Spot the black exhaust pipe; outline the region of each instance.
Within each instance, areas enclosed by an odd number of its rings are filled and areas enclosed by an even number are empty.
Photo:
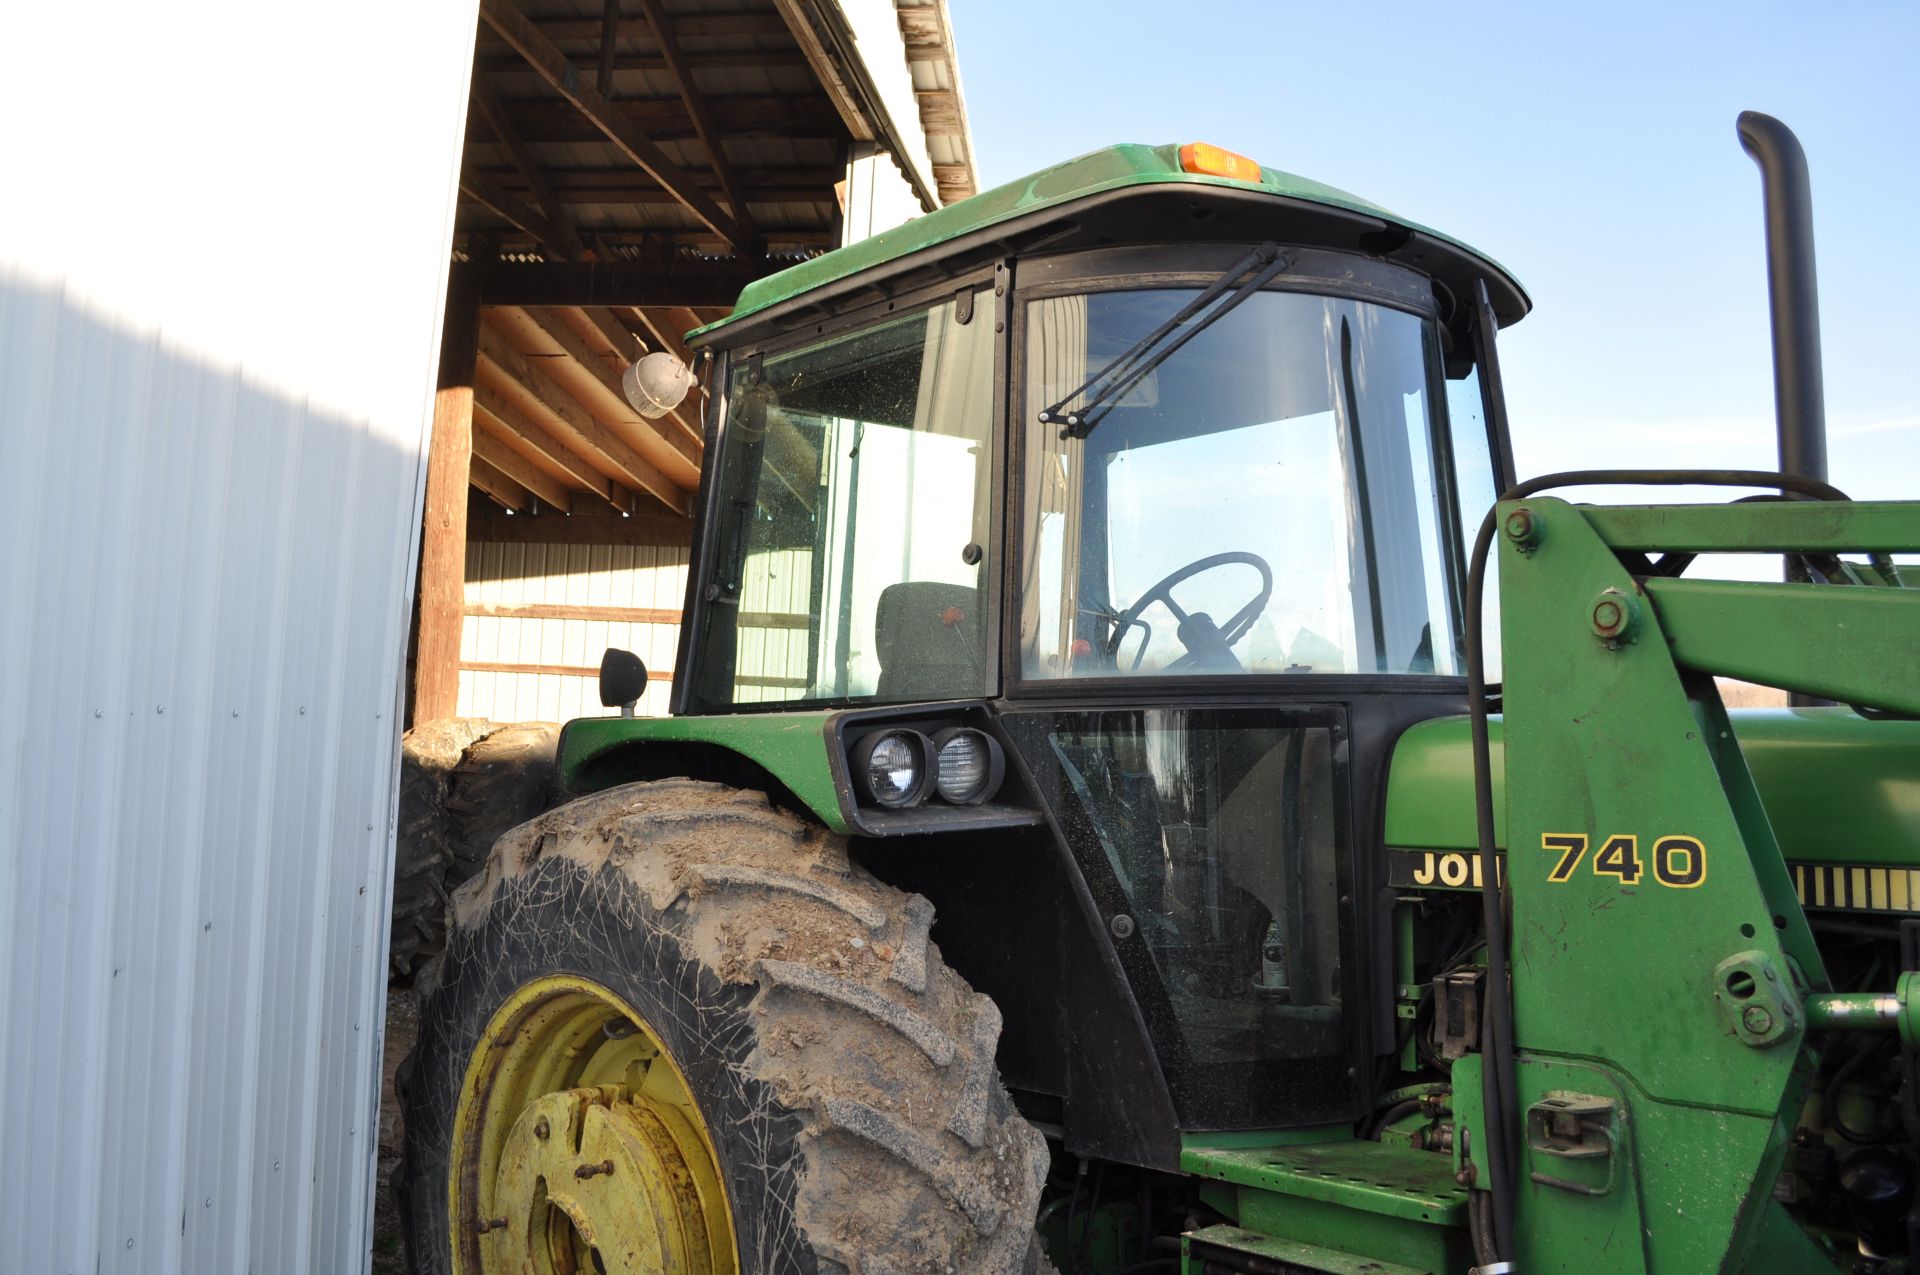
[[[1810,182],[1805,153],[1795,134],[1776,117],[1748,110],[1738,116],[1737,129],[1741,145],[1756,162],[1762,173],[1780,470],[1823,481],[1828,477],[1822,364]]]

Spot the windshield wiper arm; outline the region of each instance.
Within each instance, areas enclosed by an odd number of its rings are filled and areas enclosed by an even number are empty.
[[[1263,287],[1292,264],[1292,257],[1280,252],[1274,243],[1264,244],[1252,251],[1233,268],[1219,276],[1184,307],[1057,402],[1038,413],[1040,424],[1060,424],[1062,437],[1085,438],[1099,422],[1136,384],[1194,337]],[[1229,294],[1227,290],[1250,271],[1254,274]],[[1067,405],[1085,394],[1087,401],[1070,411]]]

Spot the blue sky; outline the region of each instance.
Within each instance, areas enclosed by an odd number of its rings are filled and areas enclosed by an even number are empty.
[[[1520,473],[1595,466],[1773,466],[1775,439],[1758,171],[1735,141],[1734,116],[1747,107],[1779,115],[1801,136],[1813,173],[1832,480],[1859,498],[1920,498],[1920,305],[1907,246],[1920,197],[1920,9],[1914,3],[1532,5],[1088,0],[950,0],[981,179],[989,186],[1114,141],[1210,141],[1342,188],[1471,242],[1513,269],[1534,297],[1535,312],[1501,339]]]

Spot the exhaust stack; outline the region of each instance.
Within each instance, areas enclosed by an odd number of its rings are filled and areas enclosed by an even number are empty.
[[[1810,183],[1805,153],[1794,133],[1777,118],[1749,110],[1738,115],[1737,130],[1741,144],[1762,173],[1780,470],[1824,481],[1827,477],[1824,395]]]

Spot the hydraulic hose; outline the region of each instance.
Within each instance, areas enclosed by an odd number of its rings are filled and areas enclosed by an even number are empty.
[[[1500,872],[1496,868],[1489,730],[1490,708],[1486,682],[1482,617],[1487,566],[1498,517],[1497,504],[1482,521],[1470,558],[1465,620],[1471,726],[1483,920],[1487,942],[1487,993],[1483,1024],[1482,1086],[1486,1123],[1483,1146],[1492,1215],[1491,1239],[1493,1258],[1511,1260],[1515,1252],[1515,1182],[1512,1168],[1519,1144],[1513,1073],[1512,1000],[1508,966],[1509,944]],[[1767,487],[1819,500],[1844,501],[1850,499],[1836,487],[1815,479],[1778,472],[1739,470],[1588,470],[1551,473],[1516,484],[1502,493],[1501,501],[1521,499],[1551,488],[1592,485]]]

